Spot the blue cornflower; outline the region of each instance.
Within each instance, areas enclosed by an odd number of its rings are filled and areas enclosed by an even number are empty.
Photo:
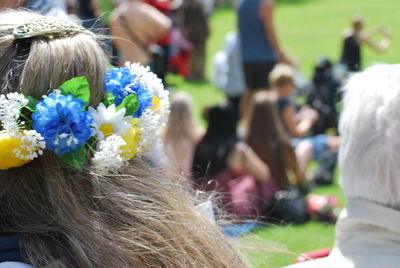
[[[137,118],[141,116],[145,109],[152,105],[152,95],[150,91],[146,89],[146,86],[136,81],[137,75],[131,74],[131,70],[128,68],[115,68],[107,71],[105,79],[105,92],[110,93],[114,96],[114,102],[117,106],[122,103],[123,99],[127,96],[132,94],[136,94],[138,96],[139,106],[138,110],[132,115]]]
[[[83,111],[85,105],[83,101],[70,95],[65,96],[58,93],[50,93],[47,97],[37,103],[36,110],[32,115],[33,123],[33,129],[35,130],[43,136],[46,143],[46,149],[53,150],[55,154],[62,155],[71,152],[75,152],[79,146],[84,145],[91,138],[93,121],[91,114],[87,111]]]
[[[139,87],[137,88],[136,89],[136,93],[138,97],[139,104],[139,108],[138,109],[133,115],[133,117],[138,118],[142,115],[145,109],[151,106],[152,106],[152,100],[153,96],[152,95],[148,90],[143,87]]]
[[[105,92],[110,93],[115,97],[114,101],[117,107],[120,104],[124,98],[128,95],[128,93],[125,89],[125,87],[133,83],[136,77],[136,75],[131,75],[130,69],[126,68],[116,68],[109,70],[106,72],[105,81]]]

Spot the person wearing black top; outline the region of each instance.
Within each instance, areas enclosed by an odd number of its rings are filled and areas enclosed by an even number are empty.
[[[389,31],[387,27],[382,26],[378,28],[371,31],[367,31],[363,30],[364,26],[364,20],[360,17],[355,17],[352,22],[352,29],[345,30],[344,37],[343,47],[340,62],[346,66],[348,71],[353,72],[361,71],[360,70],[362,66],[361,62],[362,58],[361,51],[361,47],[364,43],[373,49],[378,52],[382,52],[388,49],[390,45],[391,41],[391,36]],[[383,38],[378,43],[373,40],[373,36],[378,32],[382,34]]]

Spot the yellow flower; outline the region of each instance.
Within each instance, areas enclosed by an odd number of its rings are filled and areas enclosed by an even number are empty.
[[[138,144],[140,139],[140,130],[137,126],[138,119],[134,117],[129,123],[131,126],[122,137],[126,143],[126,145],[120,147],[121,151],[122,151],[121,156],[122,157],[126,159],[130,159],[134,157],[136,155],[137,149]]]
[[[11,136],[5,132],[1,133],[0,131],[0,170],[5,170],[14,167],[19,167],[31,161],[31,160],[26,159],[26,160],[20,158],[16,156],[15,151],[16,149],[20,149],[21,145],[23,144],[20,137],[15,137]]]
[[[154,105],[150,108],[153,109],[157,109],[160,105],[160,99],[158,97],[154,96],[153,95],[152,101],[152,105]]]

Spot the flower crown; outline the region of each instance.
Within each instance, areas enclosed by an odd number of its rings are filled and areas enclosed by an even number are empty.
[[[67,81],[40,100],[16,92],[5,95],[0,95],[0,171],[21,166],[42,155],[44,150],[51,151],[67,164],[81,170],[88,160],[89,151],[93,154],[91,164],[97,171],[112,170],[117,170],[134,157],[142,155],[150,150],[157,141],[157,132],[159,127],[165,123],[169,108],[168,91],[164,90],[161,80],[146,67],[136,64],[127,63],[126,67],[108,70],[105,77],[105,98],[96,108],[88,107],[90,96],[89,86],[87,78],[83,76],[77,77]]]

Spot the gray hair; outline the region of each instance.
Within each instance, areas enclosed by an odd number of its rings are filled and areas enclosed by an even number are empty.
[[[342,141],[339,153],[339,162],[341,169],[341,185],[347,198],[362,198],[388,206],[400,209],[400,110],[399,106],[400,100],[400,64],[393,65],[383,64],[371,67],[361,73],[354,75],[345,87],[344,108],[339,125]]]

